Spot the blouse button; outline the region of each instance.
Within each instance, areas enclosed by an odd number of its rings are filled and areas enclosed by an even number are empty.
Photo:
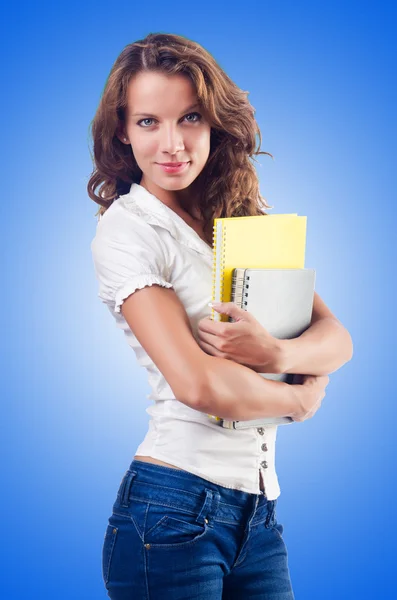
[[[267,445],[265,442],[261,447],[262,451],[267,451],[268,449]]]
[[[257,429],[257,430],[260,435],[264,435],[264,429],[260,427],[260,428]]]
[[[268,463],[266,461],[262,461],[261,464],[261,465],[263,468],[267,468],[268,467]]]

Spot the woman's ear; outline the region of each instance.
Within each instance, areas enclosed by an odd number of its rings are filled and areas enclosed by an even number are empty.
[[[130,143],[127,136],[126,135],[123,131],[118,131],[120,132],[116,132],[116,135],[121,142],[125,144],[130,144]]]

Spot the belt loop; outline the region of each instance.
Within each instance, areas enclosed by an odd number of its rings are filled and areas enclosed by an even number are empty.
[[[267,504],[267,508],[268,512],[265,522],[265,527],[267,528],[271,528],[274,524],[275,520],[275,516],[276,500],[268,500]]]
[[[129,470],[128,469],[121,484],[120,495],[120,505],[124,507],[129,507],[129,496],[132,483],[133,479],[136,477],[137,473]]]
[[[201,510],[197,518],[198,521],[202,522],[207,519],[208,524],[212,527],[212,521],[215,516],[217,512],[220,500],[220,496],[219,492],[205,488],[206,496]]]

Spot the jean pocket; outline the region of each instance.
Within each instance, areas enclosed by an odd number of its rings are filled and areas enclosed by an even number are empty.
[[[105,585],[107,585],[109,581],[109,577],[111,562],[115,545],[118,532],[118,528],[111,525],[108,525],[106,530],[103,544],[102,555],[102,574]]]
[[[168,547],[173,546],[180,547],[188,545],[196,542],[206,534],[208,530],[208,524],[206,520],[197,521],[197,514],[175,507],[159,504],[149,503],[147,514],[145,532],[145,543],[150,543],[151,546]]]

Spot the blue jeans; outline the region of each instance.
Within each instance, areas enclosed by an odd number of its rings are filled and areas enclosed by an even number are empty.
[[[286,545],[282,537],[283,526],[276,521],[275,509],[277,500],[268,500],[263,493],[257,495],[220,486],[188,472],[134,459],[122,479],[105,534],[102,555],[102,572],[107,594],[112,600],[247,600],[253,598],[257,600],[294,600],[288,566]]]

